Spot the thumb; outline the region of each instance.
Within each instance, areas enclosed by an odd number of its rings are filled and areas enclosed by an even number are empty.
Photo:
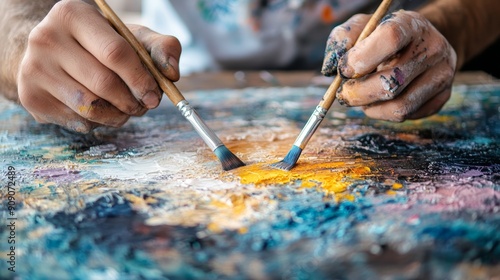
[[[142,44],[150,54],[153,61],[158,69],[170,80],[174,82],[179,80],[180,76],[179,67],[179,62],[182,49],[181,45],[178,39],[175,37],[167,35],[163,35],[153,31],[143,26],[137,25],[128,25],[131,31]]]

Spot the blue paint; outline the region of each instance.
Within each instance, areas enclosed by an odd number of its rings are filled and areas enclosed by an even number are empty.
[[[201,155],[194,164],[210,169],[211,159],[196,151],[197,135],[172,107],[152,111],[143,118],[135,118],[122,129],[101,129],[90,135],[73,134],[54,126],[41,126],[26,120],[14,124],[0,123],[2,172],[9,165],[15,165],[19,173],[17,215],[21,226],[15,231],[19,242],[19,279],[87,279],[91,278],[112,279],[247,279],[265,275],[272,278],[321,279],[366,279],[384,277],[389,270],[393,279],[438,278],[460,272],[462,264],[490,267],[498,266],[500,258],[500,217],[500,197],[494,193],[480,201],[487,211],[466,206],[453,211],[429,211],[435,204],[432,200],[418,200],[418,190],[407,188],[421,183],[438,189],[440,183],[460,180],[475,190],[500,190],[500,154],[498,125],[500,92],[474,88],[479,92],[459,103],[443,109],[441,115],[449,117],[454,121],[393,124],[365,119],[359,109],[334,108],[348,117],[331,124],[332,116],[324,122],[321,132],[339,136],[341,160],[361,160],[373,163],[373,176],[353,182],[348,188],[356,200],[338,202],[316,189],[301,189],[298,182],[284,186],[269,186],[252,189],[251,196],[267,195],[275,202],[273,209],[249,220],[246,231],[227,230],[212,233],[204,223],[191,226],[147,225],[148,219],[165,211],[207,206],[199,200],[180,205],[178,196],[160,195],[174,187],[192,191],[187,184],[192,178],[173,172],[166,177],[102,180],[95,170],[106,163],[141,158],[159,154],[167,160],[172,154],[169,144],[186,144],[196,156]],[[277,115],[283,120],[300,127],[311,111],[305,104],[314,104],[325,90],[309,89],[247,89],[240,91],[200,92],[189,97],[192,104],[201,104],[199,113],[224,134],[228,123],[243,131],[247,128],[271,129],[276,124],[267,122]],[[28,120],[27,114],[15,108],[4,108],[2,115],[16,114]],[[58,207],[51,210],[32,206],[38,199]],[[130,195],[148,201],[145,210],[133,204]],[[0,279],[10,279],[5,262],[0,262]],[[398,133],[410,134],[421,142],[399,139]],[[392,185],[395,181],[405,186],[391,195]],[[0,217],[5,221],[6,206],[4,202],[0,206]],[[277,108],[277,100],[290,100],[287,106]],[[236,186],[226,190],[230,194],[248,186]],[[0,240],[6,240],[8,233],[2,227]],[[6,242],[0,242],[0,251],[6,252]],[[219,115],[229,116],[220,124]],[[7,129],[16,128],[13,133],[4,133]],[[67,164],[74,164],[78,169],[70,169]],[[336,161],[338,155],[327,155]],[[170,185],[177,179],[179,186]],[[51,154],[54,149],[63,152]]]

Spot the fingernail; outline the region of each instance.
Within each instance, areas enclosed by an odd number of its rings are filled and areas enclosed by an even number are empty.
[[[348,79],[353,78],[352,75],[349,75],[348,68],[345,64],[346,63],[342,63],[342,64],[338,66],[337,70],[339,75],[344,79]]]
[[[147,108],[150,109],[157,107],[159,104],[160,100],[157,94],[153,91],[149,91],[143,96],[142,101]]]
[[[89,133],[93,129],[92,125],[88,122],[78,121],[68,121],[68,123],[66,123],[66,128],[67,128],[73,131],[84,134]]]
[[[174,58],[170,56],[168,59],[168,63],[177,73],[179,70],[179,65],[178,61]]]
[[[346,81],[344,79],[341,83],[341,84],[337,90],[336,94],[336,98],[340,105],[349,107],[350,106],[347,100],[345,100],[342,94],[343,86]]]
[[[338,97],[337,99],[340,105],[348,107],[351,107],[349,103],[348,104],[347,100],[343,99],[342,97]]]

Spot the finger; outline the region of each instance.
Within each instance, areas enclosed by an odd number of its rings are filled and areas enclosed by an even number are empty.
[[[423,30],[428,28],[428,22],[415,12],[398,11],[387,16],[375,30],[366,38],[350,49],[342,58],[339,64],[339,71],[343,76],[348,78],[359,77],[370,73],[376,69],[378,65],[382,63],[402,49],[422,34]]]
[[[135,25],[129,25],[129,27],[132,32],[144,46],[151,56],[157,68],[171,81],[178,81],[180,77],[179,68],[179,61],[182,49],[179,40],[173,36],[163,35],[155,32],[143,26]]]
[[[100,125],[85,119],[66,106],[47,92],[42,90],[31,90],[25,87],[25,84],[21,84],[19,88],[19,93],[20,101],[23,106],[34,118],[38,123],[50,123],[59,125],[73,131],[81,133],[87,133]],[[47,112],[57,112],[55,114]]]
[[[58,50],[58,58],[59,64],[66,73],[93,93],[107,101],[124,113],[130,115],[138,116],[144,114],[147,110],[130,92],[129,88],[125,84],[118,75],[103,65],[94,57],[89,53],[83,49],[74,40],[68,40],[64,45],[65,47]]]
[[[428,43],[422,38],[411,42],[401,53],[394,56],[388,61],[383,63],[377,67],[377,72],[355,79],[350,79],[344,82],[342,86],[337,92],[337,96],[341,104],[345,104],[351,106],[364,106],[376,102],[394,99],[401,92],[418,76],[432,67],[437,63],[444,61],[445,57],[448,52],[443,51],[446,47],[445,41]],[[431,72],[437,72],[434,68]]]
[[[67,23],[67,28],[71,34],[78,42],[83,47],[105,66],[117,74],[125,83],[129,88],[133,95],[139,100],[148,108],[154,108],[158,106],[160,101],[161,96],[159,88],[155,80],[142,64],[138,56],[133,49],[109,24],[104,17],[101,16],[98,11],[91,6],[77,1],[58,2],[52,10],[61,18],[61,22]]]
[[[366,115],[372,118],[377,119],[399,122],[404,121],[417,112],[427,103],[441,93],[451,88],[452,81],[454,73],[449,65],[444,61],[435,66],[435,71],[427,71],[417,78],[395,99],[383,102],[378,102],[372,105],[363,108]],[[436,103],[432,109],[441,108],[447,99],[443,100],[446,96],[444,95],[435,100],[443,103]]]
[[[326,76],[331,76],[336,74],[339,59],[353,46],[357,38],[366,24],[370,20],[370,15],[358,14],[352,17],[344,23],[334,28],[329,35],[325,51],[325,55],[321,72]]]
[[[397,95],[406,85],[405,75],[399,66],[393,69],[389,69],[371,74],[365,76],[357,79],[353,79],[345,80],[337,92],[337,98],[340,104],[348,106],[365,106],[376,102],[394,99]]]
[[[407,119],[409,119],[413,120],[422,118],[430,116],[440,111],[441,109],[449,99],[451,96],[452,89],[450,87],[441,92],[426,103],[420,108],[415,112],[408,116]]]
[[[65,77],[59,77],[58,80],[51,83],[47,90],[56,98],[75,112],[82,117],[92,122],[108,126],[116,127],[120,127],[129,119],[129,115],[124,113],[107,101],[94,94],[82,85],[75,81],[70,77],[66,75]]]
[[[38,97],[38,92],[43,91],[47,92],[76,113],[85,119],[99,124],[116,127],[120,127],[128,120],[129,116],[122,112],[107,101],[95,95],[82,85],[76,81],[60,68],[52,60],[48,61],[32,60],[30,64],[23,63],[20,75],[23,79],[19,82],[26,84],[28,86],[33,85],[31,81],[43,81],[43,83],[37,83],[33,88],[29,89],[28,96],[32,99],[35,94]],[[61,112],[49,110],[50,107],[45,110],[48,114],[58,115],[62,114]],[[45,104],[45,100],[40,100],[41,106]],[[43,52],[38,52],[37,55],[43,55]],[[29,48],[28,56],[32,55]],[[45,71],[45,69],[52,69],[52,71]]]

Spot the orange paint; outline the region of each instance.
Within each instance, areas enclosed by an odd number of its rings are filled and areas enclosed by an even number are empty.
[[[323,5],[321,8],[321,19],[324,24],[330,24],[334,22],[336,17],[334,11],[332,7],[328,5]]]

